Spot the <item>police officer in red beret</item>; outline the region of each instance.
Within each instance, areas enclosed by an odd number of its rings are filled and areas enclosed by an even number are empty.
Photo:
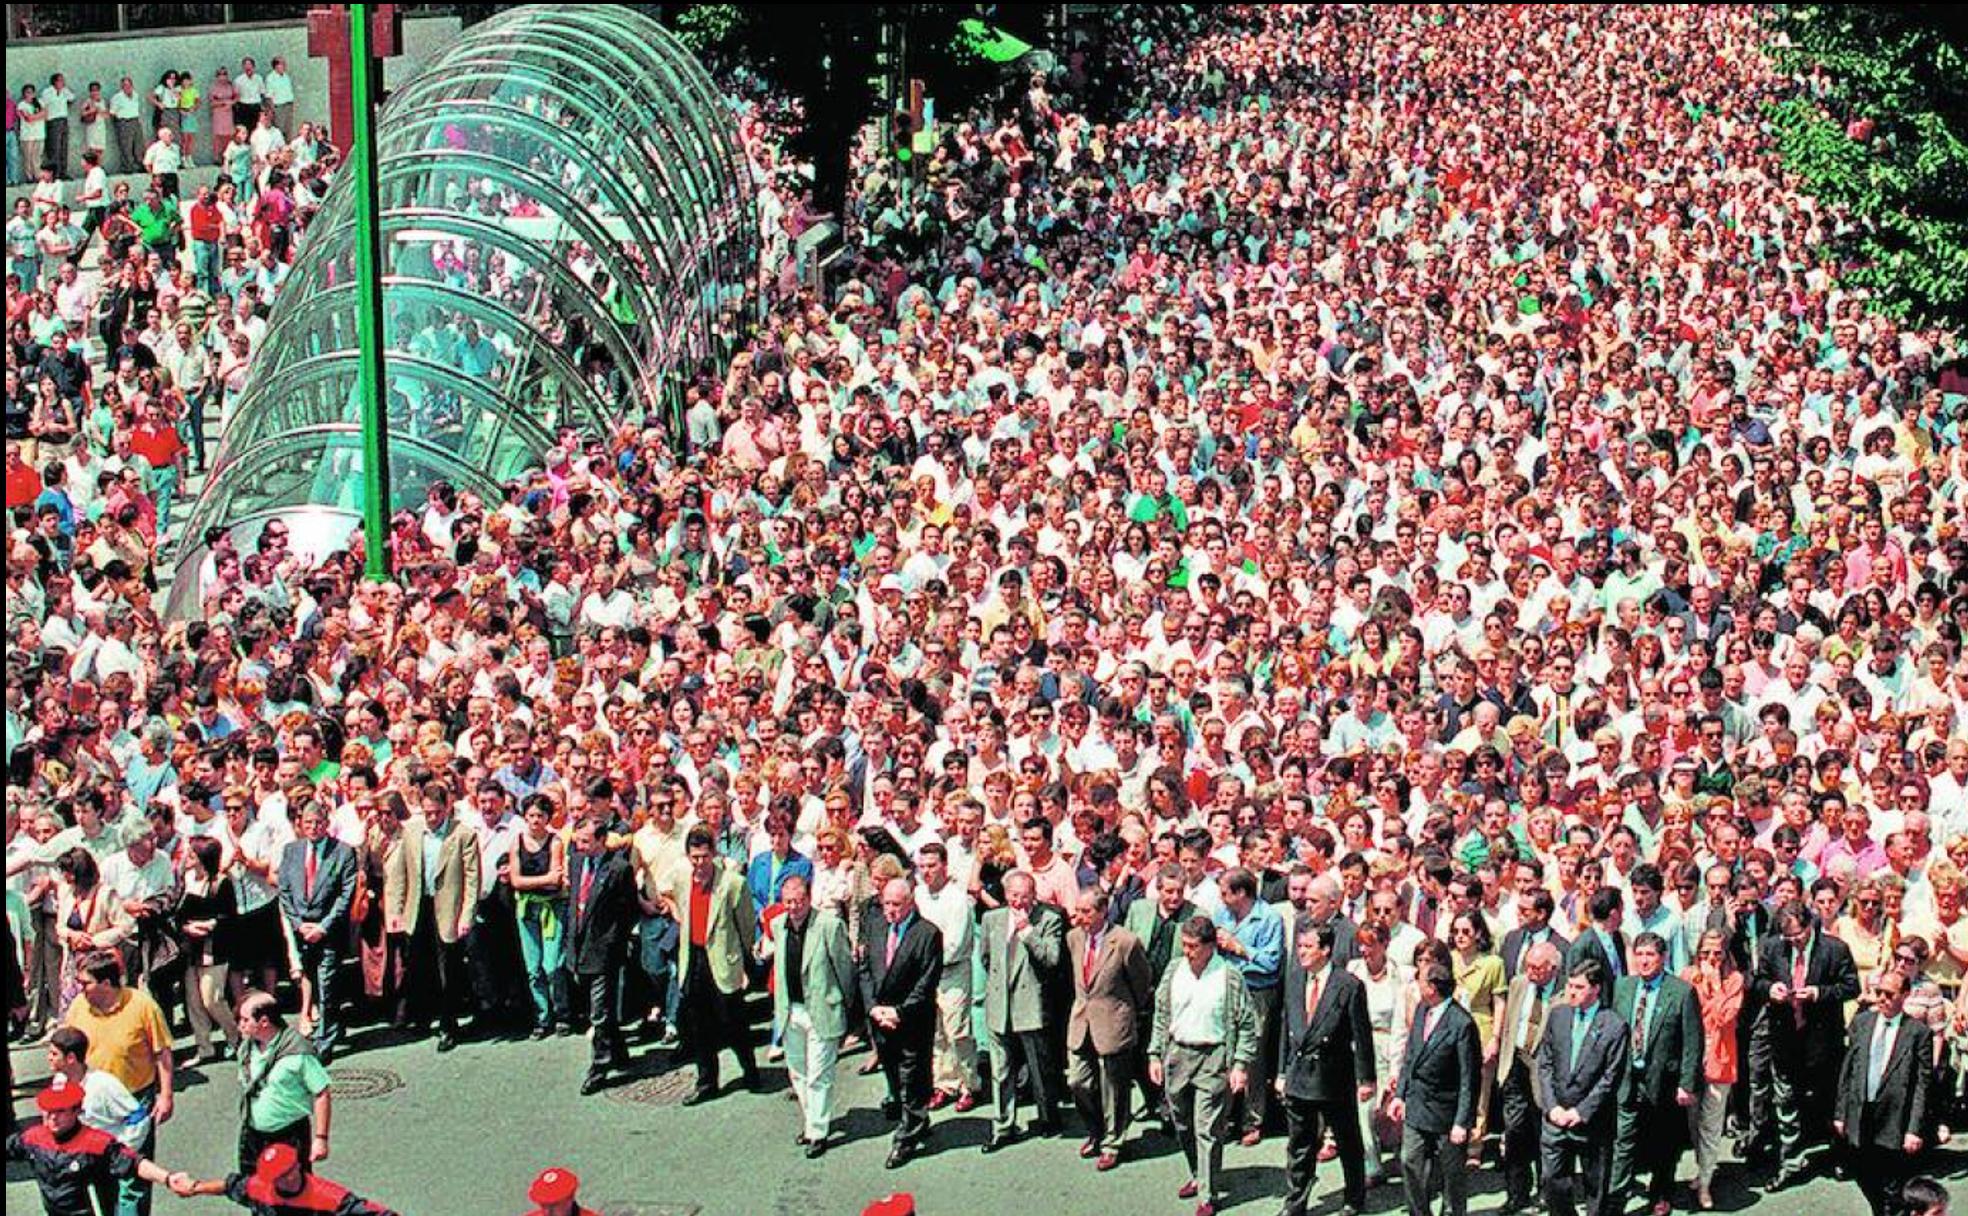
[[[577,1196],[579,1179],[573,1172],[561,1167],[549,1167],[539,1174],[529,1188],[528,1199],[537,1205],[527,1216],[598,1216],[591,1210],[580,1206]]]
[[[269,1145],[261,1152],[250,1175],[235,1173],[222,1180],[197,1181],[181,1175],[173,1175],[172,1190],[183,1198],[202,1195],[223,1196],[257,1216],[397,1216],[389,1209],[356,1196],[346,1188],[310,1172],[293,1145],[282,1142]]]

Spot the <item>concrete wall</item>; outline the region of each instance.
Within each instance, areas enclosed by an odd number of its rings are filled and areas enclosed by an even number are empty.
[[[166,70],[191,70],[203,93],[221,64],[236,76],[242,57],[253,56],[263,74],[275,56],[284,57],[296,87],[296,121],[325,121],[327,114],[327,62],[308,56],[306,22],[268,22],[174,32],[158,31],[107,36],[91,35],[62,41],[10,42],[5,53],[6,87],[17,98],[21,84],[31,83],[43,90],[53,72],[64,72],[69,88],[81,97],[90,81],[101,81],[106,93],[114,90],[123,74],[132,76],[138,95],[146,97]],[[415,75],[432,56],[456,38],[462,24],[456,16],[404,17],[404,53],[386,62],[385,84],[391,88]],[[200,106],[200,160],[208,154],[210,125],[209,108]]]

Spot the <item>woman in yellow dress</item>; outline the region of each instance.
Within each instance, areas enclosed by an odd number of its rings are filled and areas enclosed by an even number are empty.
[[[1487,1131],[1487,1113],[1501,1049],[1496,1029],[1502,1024],[1507,987],[1503,963],[1494,951],[1493,937],[1485,919],[1477,912],[1458,913],[1452,922],[1450,943],[1456,986],[1455,996],[1473,1018],[1483,1049],[1483,1072],[1477,1099],[1476,1123],[1469,1141],[1469,1160],[1472,1168],[1480,1164],[1483,1140]]]

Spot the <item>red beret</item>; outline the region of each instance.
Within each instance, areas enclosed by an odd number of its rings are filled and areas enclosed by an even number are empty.
[[[80,1110],[84,1098],[82,1086],[70,1084],[54,1084],[40,1091],[36,1099],[37,1109],[42,1112],[69,1111]]]
[[[257,1177],[270,1182],[276,1180],[298,1166],[301,1160],[298,1152],[290,1143],[274,1143],[265,1148],[258,1157],[255,1172]]]
[[[576,1195],[579,1183],[577,1176],[565,1168],[550,1167],[539,1174],[529,1188],[528,1199],[532,1202],[543,1205],[563,1202],[573,1199]]]
[[[895,1193],[874,1201],[864,1209],[863,1216],[915,1216],[916,1210],[912,1194],[908,1193]]]

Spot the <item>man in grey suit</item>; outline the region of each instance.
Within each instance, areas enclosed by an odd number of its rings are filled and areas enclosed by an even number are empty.
[[[1704,1032],[1698,998],[1689,983],[1666,972],[1667,942],[1660,935],[1647,931],[1632,939],[1633,973],[1618,982],[1614,1009],[1631,1029],[1628,1068],[1622,1073],[1617,1099],[1616,1130],[1607,1207],[1614,1213],[1622,1213],[1642,1171],[1649,1175],[1648,1194],[1655,1216],[1664,1216],[1671,1206],[1670,1194],[1689,1125],[1687,1114],[1703,1087]]]
[[[296,824],[300,838],[286,845],[278,869],[279,905],[292,935],[304,986],[311,987],[315,1020],[311,1036],[317,1056],[325,1063],[331,1058],[341,1030],[336,1020],[337,980],[348,936],[349,914],[358,879],[357,859],[352,849],[328,835],[328,810],[321,801],[311,801],[301,810]]]
[[[1559,1216],[1575,1216],[1581,1201],[1588,1216],[1605,1216],[1617,1091],[1627,1068],[1627,1026],[1614,1011],[1600,1001],[1605,971],[1595,959],[1574,961],[1567,980],[1566,1000],[1572,1009],[1552,1011],[1537,1064],[1547,1106],[1541,1148],[1541,1167],[1548,1211]]]
[[[807,880],[797,875],[786,878],[779,894],[786,913],[776,926],[773,966],[774,1026],[784,1046],[791,1085],[803,1118],[803,1130],[796,1139],[810,1160],[826,1152],[833,1113],[833,1085],[839,1052],[846,1029],[846,997],[856,980],[846,927],[836,912],[813,910]]]
[[[1435,963],[1424,968],[1416,978],[1421,1000],[1414,1017],[1390,1114],[1402,1127],[1402,1172],[1410,1216],[1429,1216],[1437,1183],[1442,1187],[1444,1216],[1464,1216],[1467,1209],[1467,1147],[1476,1116],[1477,1093],[1482,1071],[1480,1039],[1472,1017],[1452,999],[1456,981],[1450,969]]]
[[[1181,960],[1170,966],[1158,983],[1147,1065],[1153,1082],[1164,1089],[1167,1106],[1191,1176],[1177,1191],[1179,1199],[1202,1197],[1195,1216],[1215,1216],[1224,1140],[1231,1132],[1229,1115],[1233,1098],[1247,1089],[1261,1041],[1257,1015],[1238,969],[1218,952],[1216,927],[1208,916],[1198,914],[1180,930]]]
[[[1029,1086],[1036,1111],[1031,1128],[1045,1136],[1057,1133],[1058,1078],[1054,1077],[1046,1027],[1046,1000],[1065,959],[1067,922],[1059,908],[1037,902],[1036,883],[1028,872],[1016,871],[1004,879],[1005,907],[986,912],[982,924],[986,1027],[991,1039],[996,1107],[992,1132],[983,1151],[995,1153],[1018,1138],[1017,1109],[1020,1077]]]

